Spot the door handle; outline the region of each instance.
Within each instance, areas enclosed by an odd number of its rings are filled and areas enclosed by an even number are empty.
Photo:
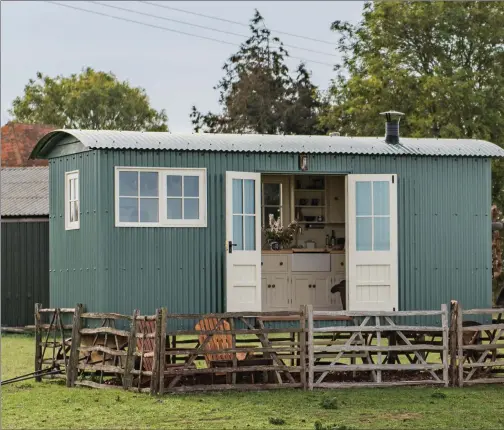
[[[232,253],[233,246],[237,246],[238,245],[231,242],[233,241],[228,241],[228,252],[231,253]]]
[[[268,288],[271,288],[271,284],[270,285],[269,283]]]
[[[274,285],[273,283],[272,288],[275,288],[275,284]]]

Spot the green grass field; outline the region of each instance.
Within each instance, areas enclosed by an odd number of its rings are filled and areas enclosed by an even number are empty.
[[[158,397],[115,390],[100,390],[84,388],[67,389],[61,382],[36,383],[32,380],[2,387],[2,428],[109,428],[252,429],[268,428],[279,429],[314,429],[317,421],[327,428],[353,428],[357,429],[386,428],[410,429],[425,428],[489,429],[504,428],[504,415],[502,411],[504,387],[495,385],[460,389],[412,388],[360,389],[305,392],[299,390],[274,391],[254,393],[226,393],[171,395]],[[33,337],[9,335],[1,339],[2,380],[33,371],[34,341]]]

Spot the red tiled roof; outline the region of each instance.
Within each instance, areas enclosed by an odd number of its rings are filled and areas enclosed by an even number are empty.
[[[58,128],[50,125],[13,123],[9,122],[1,128],[1,167],[21,167],[48,166],[47,160],[29,160],[29,157],[34,147],[40,138],[49,132]]]

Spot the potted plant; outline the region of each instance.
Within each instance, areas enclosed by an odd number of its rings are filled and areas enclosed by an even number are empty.
[[[286,227],[282,226],[280,219],[275,220],[273,213],[269,215],[268,225],[263,229],[266,241],[269,245],[272,250],[277,250],[288,247],[298,233],[299,228],[297,222],[292,222]]]

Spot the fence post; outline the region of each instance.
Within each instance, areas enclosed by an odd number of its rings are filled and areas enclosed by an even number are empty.
[[[237,356],[236,352],[232,352],[232,362],[233,372],[231,375],[231,385],[235,385],[237,380],[237,376],[236,369],[238,365],[237,362]],[[236,349],[236,340],[235,325],[235,321],[234,317],[230,317],[229,320],[230,329],[233,333],[231,335],[231,347],[232,349]],[[229,379],[230,374],[226,374],[226,379],[228,384],[229,383],[228,379]]]
[[[155,330],[154,344],[153,357],[153,364],[151,377],[150,394],[154,396],[157,392],[159,383],[159,360],[161,335],[162,313],[161,309],[156,309]]]
[[[452,300],[450,304],[450,322],[449,341],[450,363],[450,386],[457,386],[457,368],[457,323],[458,303],[456,300]]]
[[[458,346],[457,350],[458,350],[457,356],[458,368],[458,383],[459,387],[463,387],[463,367],[464,363],[463,344],[463,312],[462,305],[458,304],[456,315],[457,319],[457,342]]]
[[[159,360],[159,383],[158,390],[159,394],[164,394],[164,376],[166,360],[166,335],[167,313],[167,309],[163,307],[161,310],[161,330],[160,337]]]
[[[81,316],[83,312],[83,304],[77,304],[74,312],[73,319],[72,329],[71,346],[66,377],[66,387],[74,387],[77,373],[77,368],[79,361],[79,350],[81,338],[81,335],[80,331],[82,326],[82,320]],[[63,347],[64,352],[64,346],[65,339],[62,339]]]
[[[442,327],[442,342],[443,348],[442,352],[443,374],[443,379],[445,387],[449,387],[449,336],[448,329],[449,331],[448,322],[448,312],[446,304],[442,304],[441,307],[442,315],[441,313]]]
[[[313,390],[314,378],[314,350],[313,339],[314,335],[313,310],[313,305],[307,305],[308,321],[308,340],[307,338],[308,344],[308,388],[310,391]]]
[[[133,378],[132,369],[133,371],[135,361],[136,341],[136,334],[137,318],[139,314],[139,310],[134,310],[130,326],[130,330],[128,338],[128,346],[125,364],[124,369],[123,383],[123,387],[126,391],[132,386]]]
[[[42,348],[41,341],[42,343],[41,329],[40,324],[41,326],[41,319],[39,309],[42,309],[42,304],[36,302],[34,314],[35,324],[35,372],[39,372],[42,368]],[[42,379],[40,375],[35,377],[36,382],[41,382]]]
[[[307,388],[307,382],[306,375],[307,377],[306,346],[306,338],[307,334],[306,325],[306,314],[307,312],[306,305],[301,305],[300,310],[300,330],[299,334],[300,362],[300,381],[304,390],[308,389]]]

